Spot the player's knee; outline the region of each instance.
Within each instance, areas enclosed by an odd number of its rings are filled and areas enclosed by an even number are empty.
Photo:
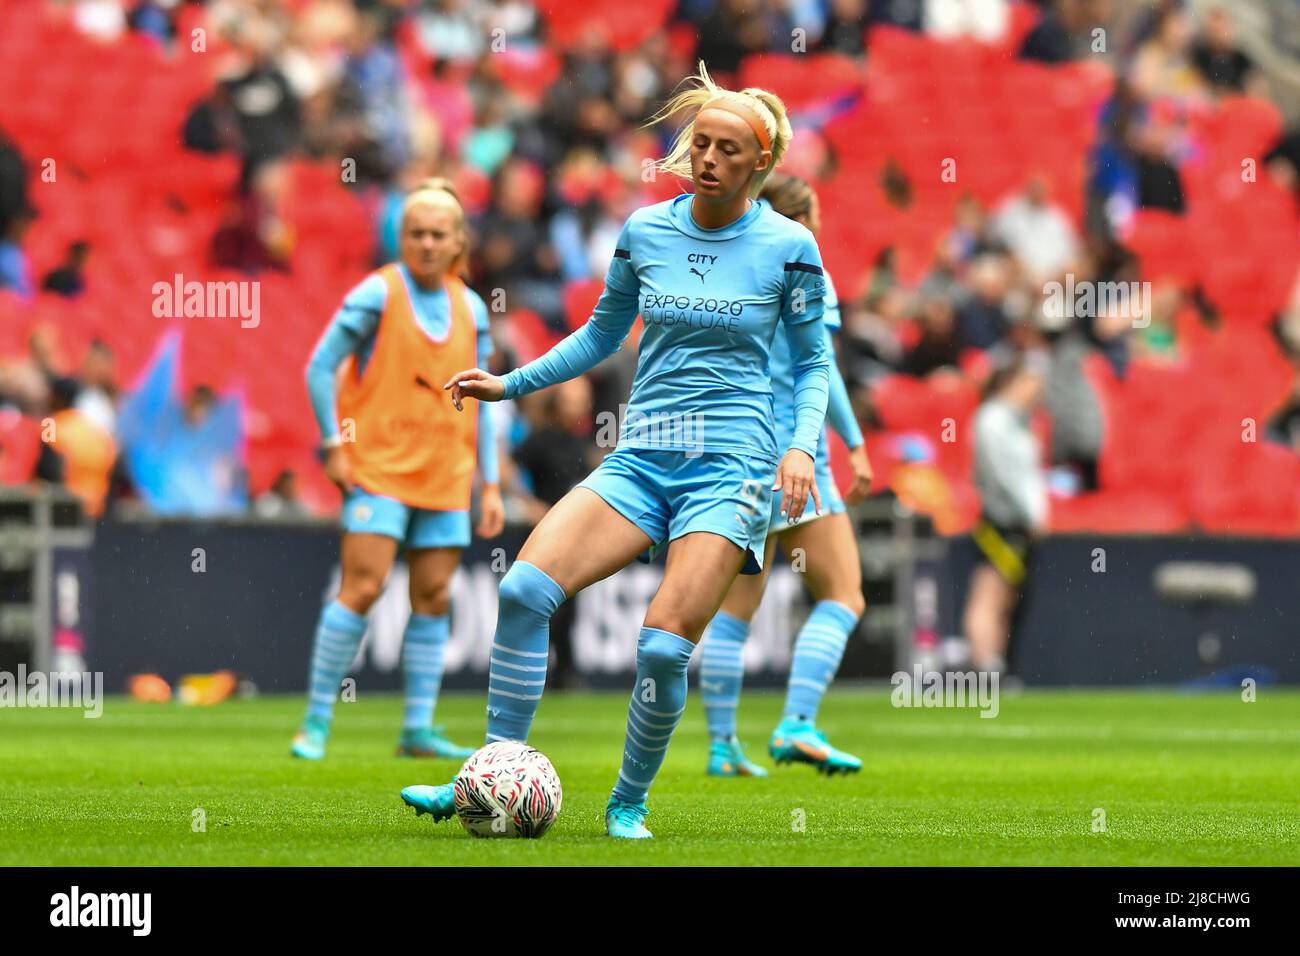
[[[527,562],[515,561],[499,583],[499,615],[539,615],[549,619],[564,598],[563,593],[555,582],[537,568]]]
[[[348,576],[340,586],[339,601],[360,615],[366,613],[377,600],[383,589],[384,582],[381,576],[369,574],[354,574]]]
[[[676,610],[655,614],[653,607],[645,622],[646,626],[681,636],[693,642],[699,642],[713,615],[697,615]]]
[[[653,635],[656,639],[642,640],[638,647],[637,658],[638,670],[656,674],[685,673],[690,657],[683,657],[681,644],[671,638],[660,635]],[[679,635],[679,631],[671,631],[670,634]],[[665,627],[657,630],[667,630]]]
[[[411,608],[414,613],[431,616],[441,616],[448,613],[450,604],[450,593],[449,582],[445,581],[411,586],[410,595]]]

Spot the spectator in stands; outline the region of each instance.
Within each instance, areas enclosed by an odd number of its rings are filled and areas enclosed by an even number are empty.
[[[1133,134],[1133,154],[1135,165],[1138,203],[1139,207],[1163,209],[1176,214],[1182,214],[1185,208],[1181,177],[1173,159],[1176,143],[1176,133],[1172,124],[1148,121],[1137,126]]]
[[[962,291],[956,313],[959,339],[966,347],[988,349],[1005,336],[1009,325],[1005,309],[1005,300],[1009,291],[1012,265],[1004,255],[984,254],[972,263],[969,275],[969,293]]]
[[[1022,42],[1019,54],[1019,58],[1053,64],[1067,62],[1075,56],[1076,34],[1083,28],[1083,4],[1080,0],[1048,0],[1038,21]]]
[[[954,210],[954,225],[943,242],[945,257],[949,256],[959,272],[962,266],[985,254],[1004,254],[1008,251],[1005,243],[994,233],[992,221],[985,206],[972,194],[966,193],[958,201]]]
[[[1002,367],[991,376],[985,388],[985,398],[974,418],[975,483],[981,499],[981,517],[973,533],[980,557],[971,578],[964,615],[964,629],[970,645],[972,664],[978,671],[1001,672],[1007,669],[1007,656],[1014,625],[1014,613],[1020,605],[1032,559],[1032,541],[1045,531],[1047,518],[1047,487],[1040,467],[1041,453],[1030,419],[1042,399],[1044,378],[1041,362],[1030,356]]]
[[[299,496],[297,474],[291,469],[285,469],[278,473],[269,489],[255,499],[252,512],[259,518],[270,519],[301,518],[310,514]]]
[[[861,305],[850,301],[841,301],[844,322],[840,353],[846,381],[853,397],[859,395],[862,389],[881,377],[901,368],[903,360],[903,350],[897,331],[906,318],[907,296],[901,289],[893,288],[870,294]]]
[[[1183,99],[1200,97],[1206,88],[1193,60],[1192,51],[1194,24],[1187,10],[1177,5],[1167,5],[1157,15],[1153,34],[1138,50],[1131,65],[1130,78],[1139,95],[1145,99],[1168,97]]]
[[[1035,312],[1043,349],[1046,374],[1044,400],[1051,422],[1051,462],[1072,473],[1072,486],[1079,491],[1095,491],[1100,487],[1098,468],[1103,438],[1103,423],[1100,399],[1085,372],[1084,362],[1092,350],[1085,328],[1087,318],[1069,314],[1070,310],[1050,308],[1045,298]]]
[[[475,117],[473,125],[462,143],[462,156],[469,165],[487,176],[493,175],[514,152],[515,136],[511,123],[507,104],[509,100],[503,89],[488,96]],[[610,130],[616,121],[611,119]]]
[[[239,152],[242,145],[240,137],[238,118],[234,110],[230,91],[225,86],[218,84],[209,95],[195,104],[186,117],[182,129],[182,139],[186,148],[200,152],[213,154],[225,151]]]
[[[936,296],[921,299],[916,317],[920,330],[920,337],[903,356],[900,370],[909,375],[924,377],[938,370],[959,368],[963,344],[957,326],[952,302]]]
[[[10,224],[14,219],[30,215],[32,210],[27,191],[27,165],[17,146],[0,129],[0,237],[7,233]]]
[[[127,24],[132,30],[152,38],[167,47],[175,37],[176,33],[174,18],[178,5],[178,0],[138,0],[127,15]]]
[[[1029,285],[1039,288],[1064,273],[1080,251],[1079,239],[1072,221],[1061,207],[1052,202],[1051,188],[1045,175],[1037,174],[1030,179],[1023,192],[1006,202],[996,215],[993,225],[994,232],[1007,246],[1022,266]]]
[[[62,263],[46,274],[42,282],[42,289],[65,297],[74,298],[80,295],[84,290],[84,268],[89,249],[89,243],[84,240],[77,240],[70,243]]]
[[[592,388],[589,380],[582,376],[543,391],[540,399],[529,406],[531,425],[527,435],[513,450],[512,457],[521,470],[531,496],[528,513],[529,523],[534,524],[597,464],[592,453]]]
[[[926,33],[939,39],[952,39],[967,37],[984,42],[994,42],[1004,35],[1009,23],[1009,10],[1007,0],[925,0],[924,8]]]
[[[479,240],[474,248],[473,272],[482,288],[507,290],[507,299],[525,302],[557,331],[565,329],[562,286],[557,258],[540,223],[544,184],[539,171],[533,164],[513,158],[501,168],[496,178],[492,207],[473,223]]]
[[[1136,354],[1150,361],[1163,362],[1173,362],[1178,360],[1184,347],[1179,342],[1177,316],[1183,305],[1183,293],[1172,281],[1155,285],[1151,297],[1149,321],[1134,330],[1132,338]]]
[[[1132,147],[1133,130],[1144,120],[1146,108],[1129,82],[1119,77],[1111,98],[1105,105],[1098,123],[1098,135],[1089,157],[1090,172],[1087,187],[1087,227],[1090,234],[1112,237],[1124,231],[1139,206],[1138,171]]]
[[[288,269],[293,236],[283,212],[289,186],[287,167],[281,163],[262,165],[255,175],[249,192],[230,201],[224,218],[212,238],[212,257],[215,264],[254,274],[264,269]]]
[[[908,0],[901,2],[894,0],[870,0],[870,23],[901,28],[919,32],[923,26],[923,0]]]
[[[261,17],[249,17],[239,23],[235,36],[242,62],[220,82],[228,98],[238,127],[240,152],[244,160],[243,185],[249,189],[261,167],[284,157],[298,146],[301,123],[300,105],[287,79],[275,60],[280,38],[277,28]]]
[[[477,61],[489,36],[476,16],[476,9],[464,0],[427,0],[421,7],[416,17],[419,41],[424,50],[434,59],[448,61],[453,64],[470,64]]]
[[[389,171],[400,169],[408,162],[411,153],[409,108],[401,62],[392,44],[383,36],[383,20],[377,15],[363,15],[353,39],[352,49],[344,67],[344,76],[360,93],[366,125],[381,148],[385,165]]]
[[[788,51],[792,26],[779,5],[771,0],[718,0],[716,6],[700,25],[700,39],[696,54],[708,64],[711,72],[723,82],[736,71],[745,56],[774,48],[778,39]]]
[[[104,43],[110,43],[118,39],[126,29],[127,23],[121,0],[75,0],[72,19],[75,26],[82,34],[94,40]]]
[[[866,32],[871,19],[871,9],[868,0],[829,0],[829,12],[815,48],[817,52],[832,52],[850,56],[860,56],[866,53]]]
[[[1231,13],[1226,7],[1214,6],[1206,14],[1203,36],[1193,44],[1192,60],[1205,82],[1217,92],[1224,94],[1239,94],[1247,92],[1260,97],[1267,96],[1267,84],[1262,74],[1257,71],[1252,60],[1236,44],[1236,27]]]
[[[80,370],[80,387],[77,394],[75,406],[80,413],[111,435],[116,434],[117,414],[116,407],[119,391],[116,378],[114,353],[110,346],[101,339],[95,339],[89,345]]]
[[[32,209],[19,209],[8,218],[5,229],[0,235],[0,289],[7,288],[11,289],[24,299],[30,299],[35,293],[29,257],[21,244],[32,219]]]

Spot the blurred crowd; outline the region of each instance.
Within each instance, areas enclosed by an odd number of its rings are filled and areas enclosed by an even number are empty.
[[[602,277],[623,221],[634,208],[665,197],[642,177],[642,156],[660,154],[668,130],[639,130],[701,57],[719,82],[730,84],[744,57],[766,51],[789,52],[792,30],[804,29],[807,49],[870,58],[866,28],[883,23],[940,37],[1001,38],[1021,5],[1003,0],[679,0],[669,24],[629,50],[614,53],[595,32],[564,51],[559,75],[541,90],[522,90],[503,79],[495,52],[504,41],[522,58],[548,44],[546,19],[522,0],[211,0],[205,22],[229,44],[218,82],[185,116],[181,133],[189,149],[240,157],[239,200],[213,239],[213,261],[242,270],[286,269],[293,236],[286,219],[286,160],[301,156],[353,160],[348,185],[367,201],[376,264],[396,258],[397,213],[404,190],[431,174],[483,186],[466,194],[473,240],[469,280],[484,298],[526,302],[554,337],[571,328],[566,288]],[[1118,75],[1089,163],[1084,222],[1075,222],[1046,169],[993,209],[965,196],[923,282],[905,282],[886,249],[861,295],[843,297],[839,361],[864,427],[877,427],[871,388],[884,376],[983,378],[1011,353],[1038,352],[1047,364],[1043,398],[1053,420],[1051,458],[1078,489],[1095,488],[1102,433],[1100,406],[1082,364],[1100,353],[1120,377],[1135,356],[1176,358],[1180,346],[1176,316],[1190,309],[1207,326],[1217,322],[1217,308],[1194,288],[1156,287],[1145,326],[1128,308],[1075,318],[1044,307],[1044,288],[1070,274],[1076,282],[1137,280],[1137,261],[1118,238],[1137,209],[1182,210],[1186,118],[1201,105],[1227,95],[1277,96],[1266,72],[1242,49],[1230,5],[1104,0],[1041,0],[1017,55],[1045,63],[1097,58]],[[607,451],[595,441],[600,419],[625,401],[635,358],[627,349],[589,376],[498,408],[508,506],[513,520],[533,522]],[[190,455],[196,440],[175,435],[206,428],[220,403],[209,393],[174,396],[176,433],[161,439],[156,428],[125,430],[115,419],[125,397],[108,346],[98,343],[79,370],[68,369],[43,333],[32,338],[27,355],[0,364],[0,406],[36,416],[73,408],[111,435],[111,461],[99,496],[149,499],[129,466],[132,442],[167,442],[174,453]],[[0,136],[0,286],[82,296],[81,266],[96,250],[76,243],[59,269],[34,277],[23,258],[22,235],[33,211],[23,188],[31,162]],[[132,32],[166,48],[184,42],[181,0],[79,0],[60,4],[83,32],[109,44]],[[293,514],[302,510],[293,473],[286,470],[263,495],[238,486],[238,429],[217,434],[211,497],[183,498],[183,512]],[[1265,173],[1300,193],[1300,133],[1286,134],[1266,159]],[[1300,448],[1300,387],[1269,427],[1270,436]],[[1300,362],[1300,306],[1278,318],[1278,343]],[[493,371],[502,373],[521,360],[501,320]],[[803,173],[816,177],[835,157],[802,142]],[[46,448],[33,474],[59,481],[59,457]],[[883,182],[885,194],[903,204],[913,183]],[[694,50],[673,40],[682,24],[695,28]],[[411,52],[428,70],[411,76]],[[1111,39],[1099,51],[1098,27]]]

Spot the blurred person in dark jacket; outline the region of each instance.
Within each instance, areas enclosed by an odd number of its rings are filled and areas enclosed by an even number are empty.
[[[69,244],[64,260],[46,275],[42,281],[43,290],[71,298],[78,296],[84,291],[84,268],[89,249],[89,243],[83,240],[78,240]]]
[[[931,297],[921,301],[917,317],[921,330],[920,339],[903,355],[900,371],[918,377],[924,377],[935,371],[946,368],[959,368],[963,345],[956,322],[952,304],[944,298]]]
[[[542,516],[588,474],[596,463],[591,436],[592,422],[592,390],[588,378],[581,376],[551,387],[538,395],[539,404],[533,407],[531,416],[535,422],[529,433],[514,450],[512,456],[530,485],[531,499],[525,499],[530,522],[535,525]],[[555,666],[548,669],[548,681],[551,687],[572,687],[579,683],[574,660],[572,632],[577,602],[565,601],[551,618],[551,645],[555,654]]]
[[[1225,6],[1214,6],[1206,14],[1202,36],[1193,44],[1192,55],[1193,62],[1208,84],[1217,91],[1224,94],[1248,93],[1261,97],[1268,96],[1268,87],[1263,75],[1257,70],[1252,59],[1239,48],[1236,41],[1236,26],[1231,13]]]

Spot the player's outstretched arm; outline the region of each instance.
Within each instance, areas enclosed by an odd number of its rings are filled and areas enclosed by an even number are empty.
[[[458,408],[461,393],[487,401],[498,401],[533,392],[579,376],[619,350],[630,332],[639,308],[639,284],[630,253],[632,222],[630,217],[617,241],[615,254],[605,277],[605,286],[592,314],[584,325],[559,342],[545,354],[500,378],[476,369],[457,374],[444,387],[453,390],[453,400]]]
[[[637,313],[639,296],[614,289],[607,284],[592,315],[584,325],[559,342],[545,354],[502,377],[494,376],[478,368],[458,373],[443,387],[453,391],[453,401],[458,409],[460,396],[474,397],[484,401],[498,401],[530,393],[569,380],[590,370],[606,358],[618,351],[630,331]]]

